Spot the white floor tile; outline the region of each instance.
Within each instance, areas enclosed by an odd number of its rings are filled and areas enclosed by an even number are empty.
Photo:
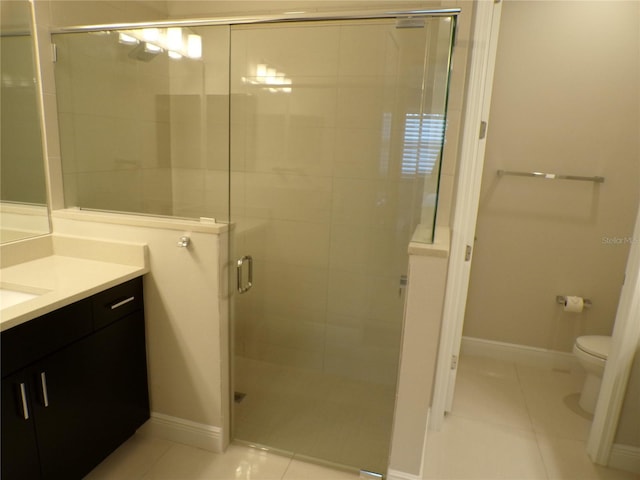
[[[638,480],[640,475],[602,467],[592,463],[586,454],[586,443],[582,441],[552,437],[538,435],[538,442],[550,480]]]
[[[282,480],[356,480],[359,478],[359,474],[334,469],[310,463],[303,462],[293,459]]]
[[[174,444],[171,448],[151,469],[142,479],[147,480],[231,480],[235,479],[252,480],[280,480],[284,474],[291,460],[287,457],[260,450],[247,447],[233,445],[223,454],[218,454],[179,444]]]
[[[578,414],[569,407],[575,397],[581,391],[584,378],[584,375],[541,368],[517,366],[517,369],[529,414],[535,431],[542,434],[577,440],[586,440],[591,426],[591,421],[588,417]]]
[[[136,480],[141,478],[151,467],[155,463],[169,450],[173,443],[168,441],[152,437],[139,435],[135,435],[122,445],[85,477],[86,480],[109,480],[113,479],[124,480]]]
[[[265,445],[330,462],[381,471],[386,470],[388,457],[395,398],[394,388],[350,379],[335,375],[283,367],[240,357],[236,359],[239,374],[238,389],[247,395],[236,407],[236,439]]]
[[[532,425],[514,364],[476,357],[466,357],[462,359],[456,382],[456,387],[452,411],[454,415],[512,427],[531,429]]]
[[[464,355],[459,358],[458,374],[463,373],[474,373],[486,377],[518,382],[518,376],[515,364],[508,362],[491,358],[468,355]]]
[[[585,442],[591,421],[575,404],[582,382],[582,376],[541,368],[523,367],[495,360],[464,357],[461,361],[453,413],[446,418],[442,431],[429,433],[424,478],[443,480],[483,479],[488,480],[640,480],[638,475],[596,466],[587,458]],[[233,444],[224,454],[217,454],[144,435],[135,435],[88,475],[89,480],[328,480],[357,480],[358,474],[305,462],[297,458]],[[279,398],[267,400],[266,394],[245,399],[249,407],[252,400],[264,403],[260,408],[272,409],[272,425],[256,425],[271,430],[274,439],[300,445],[318,443],[339,453],[326,451],[327,455],[343,455],[345,464],[353,463],[355,457],[366,463],[372,452],[387,451],[387,446],[369,444],[367,436],[379,437],[385,426],[369,420],[378,417],[377,409],[387,410],[387,391],[374,395],[382,404],[371,406],[370,411],[353,411],[353,403],[362,405],[358,385],[343,385],[339,388],[324,377],[315,385],[300,385],[293,371],[286,374],[275,368],[268,377],[283,389],[289,388],[307,393],[308,405],[317,404],[319,422],[307,424],[309,432],[284,427],[293,416],[304,413],[297,401],[283,409]],[[340,433],[341,422],[329,424],[322,415],[333,416],[335,408],[344,413],[342,424],[361,417],[368,423],[359,437]],[[274,395],[283,393],[272,389],[265,386]],[[251,415],[250,408],[244,414]]]
[[[424,478],[441,480],[450,479],[464,480],[468,479],[543,480],[547,478],[543,462],[538,447],[535,435],[531,430],[513,428],[450,415],[446,420],[443,429],[439,432],[431,432],[428,437],[427,446],[427,458]]]

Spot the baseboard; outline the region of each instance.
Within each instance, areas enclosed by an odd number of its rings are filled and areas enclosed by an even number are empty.
[[[640,474],[640,447],[637,447],[619,444],[614,444],[612,447],[609,459],[608,466],[609,467],[638,474]]]
[[[466,355],[486,357],[505,361],[509,361],[521,365],[541,367],[574,371],[581,371],[581,367],[572,353],[563,352],[527,346],[494,341],[470,337],[462,337],[461,353]]]
[[[223,433],[222,428],[198,423],[176,417],[154,412],[152,412],[150,420],[145,423],[138,431],[142,434],[156,437],[218,453],[222,453],[224,449]]]
[[[386,476],[387,480],[422,480],[420,476],[415,475],[395,470],[389,469]]]

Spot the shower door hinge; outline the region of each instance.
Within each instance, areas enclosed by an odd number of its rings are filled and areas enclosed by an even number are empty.
[[[470,245],[466,245],[465,252],[465,260],[466,262],[470,261],[472,252],[472,246]]]
[[[486,121],[481,121],[480,125],[479,138],[479,139],[483,139],[486,137],[487,127],[488,126]]]
[[[58,56],[57,45],[54,43],[51,44],[52,56],[52,62],[55,63],[57,62]]]
[[[451,370],[456,370],[458,365],[458,356],[454,355],[452,357],[451,366]]]

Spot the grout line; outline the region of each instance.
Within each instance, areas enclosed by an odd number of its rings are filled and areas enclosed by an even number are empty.
[[[284,471],[281,477],[281,480],[285,480],[290,468],[294,458],[295,454],[289,457],[289,461],[287,464],[287,466]]]
[[[536,432],[534,432],[535,439],[538,452],[541,462],[545,472],[546,478],[549,479],[551,478],[549,468],[542,452],[542,449],[540,443],[541,435],[540,435]]]
[[[530,403],[527,399],[527,395],[523,386],[523,379],[521,378],[521,374],[516,363],[512,362],[514,368],[516,373],[516,377],[518,381],[518,385],[524,401],[525,407],[529,421],[531,426],[531,430],[534,434],[536,433],[530,407]]]
[[[152,469],[157,465],[162,458],[168,454],[168,452],[174,448],[176,444],[175,442],[169,440],[161,439],[170,443],[165,450],[153,461],[148,464],[146,470],[145,468],[138,480],[143,480],[147,478]],[[159,438],[157,437],[153,437],[149,436],[149,438]]]

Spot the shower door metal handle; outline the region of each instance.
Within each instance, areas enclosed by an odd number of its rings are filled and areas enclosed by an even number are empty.
[[[253,258],[249,255],[245,255],[237,261],[237,291],[241,294],[245,293],[251,289],[253,281]],[[248,274],[247,283],[243,285],[242,274],[243,266],[246,261],[248,265]]]

